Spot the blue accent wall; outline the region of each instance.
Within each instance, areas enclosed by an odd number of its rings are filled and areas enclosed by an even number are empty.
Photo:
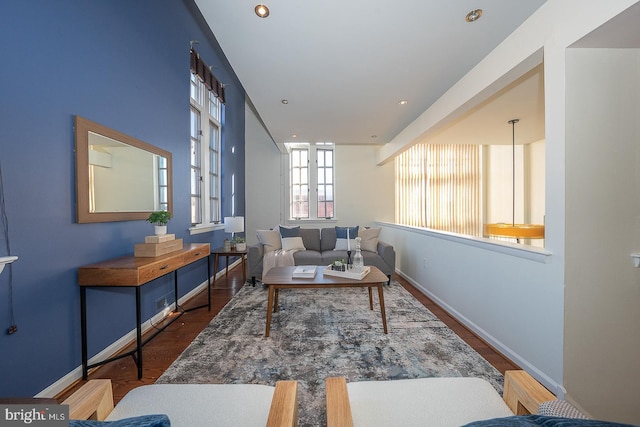
[[[75,223],[74,115],[80,115],[173,153],[174,216],[168,230],[187,242],[208,242],[219,247],[226,235],[219,231],[190,236],[189,127],[189,40],[198,40],[197,50],[226,88],[226,104],[223,135],[223,215],[230,215],[231,175],[235,176],[236,214],[244,214],[244,91],[191,0],[5,0],[0,7],[0,155],[11,250],[20,259],[13,264],[13,305],[18,331],[12,335],[5,334],[10,324],[9,275],[6,270],[0,276],[0,397],[35,395],[81,365],[79,288],[77,284],[77,267],[132,253],[134,245],[152,233],[152,225],[142,221],[83,224]],[[95,354],[135,328],[134,292],[130,289],[88,290],[89,357]],[[171,274],[142,288],[142,310],[144,320],[155,314],[155,300],[174,289]],[[206,279],[206,262],[202,261],[179,272],[181,294],[185,294]],[[0,245],[0,256],[6,254],[4,240]]]

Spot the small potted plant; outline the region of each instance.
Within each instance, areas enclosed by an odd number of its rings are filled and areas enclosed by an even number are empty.
[[[155,228],[155,235],[163,235],[167,233],[167,224],[169,220],[170,220],[172,216],[170,212],[166,211],[153,211],[146,220],[148,222],[154,224]]]
[[[235,243],[235,247],[237,251],[242,251],[246,250],[246,242],[244,237],[236,237],[234,241]]]
[[[334,261],[331,265],[331,269],[335,271],[345,271],[346,264],[344,259],[340,259],[342,260],[338,260]]]

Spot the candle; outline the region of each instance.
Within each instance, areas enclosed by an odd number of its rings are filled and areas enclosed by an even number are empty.
[[[347,228],[347,250],[350,251],[350,241],[349,232],[349,228]]]

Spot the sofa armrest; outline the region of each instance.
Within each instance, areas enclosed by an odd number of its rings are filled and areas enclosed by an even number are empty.
[[[396,256],[394,248],[392,245],[382,241],[378,241],[378,253],[387,265],[390,267],[392,274],[395,272],[395,260]]]
[[[536,414],[539,406],[542,402],[555,400],[556,396],[554,395],[524,370],[513,370],[505,372],[503,399],[511,411],[516,415],[521,415]]]
[[[254,245],[248,246],[247,251],[247,256],[248,270],[250,275],[255,275],[259,272],[258,277],[260,277],[262,272],[262,262],[264,255],[264,246],[261,242]]]
[[[65,400],[62,404],[69,405],[69,415],[70,419],[84,420],[93,419],[91,420],[103,421],[114,408],[111,380],[107,379],[90,380]]]
[[[267,427],[296,427],[298,423],[297,398],[297,381],[277,381],[274,393],[267,422]]]
[[[326,393],[327,427],[353,427],[353,421],[346,381],[346,377],[331,377],[326,379]]]

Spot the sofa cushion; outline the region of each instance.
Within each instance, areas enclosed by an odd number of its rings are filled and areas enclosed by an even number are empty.
[[[388,381],[362,381],[346,383],[352,412],[354,426],[401,426],[405,427],[444,426],[460,426],[475,420],[509,416],[513,414],[497,392],[489,382],[483,379],[470,377],[440,377],[434,378],[403,379]]]
[[[300,231],[300,235],[302,238],[304,246],[308,250],[316,251],[320,252],[321,250],[320,234],[320,230],[316,228],[311,229],[301,228]]]
[[[320,238],[321,236],[320,243],[321,246],[320,251],[322,252],[334,250],[336,243],[336,229],[333,227],[329,227],[327,228],[322,228],[320,231]]]
[[[138,387],[128,392],[106,418],[107,422],[140,415],[164,413],[169,417],[173,426],[214,426],[218,427],[257,426],[266,426],[274,391],[274,387],[266,385],[250,384],[152,384]]]
[[[282,249],[280,233],[277,226],[274,230],[256,230],[257,237],[260,243],[264,245],[265,252],[267,252]]]
[[[282,249],[286,251],[293,250],[306,250],[301,235],[300,226],[293,227],[289,227],[279,226],[281,238]]]
[[[295,265],[324,265],[323,261],[323,257],[321,253],[317,251],[309,250],[308,249],[303,251],[298,251],[293,254]]]
[[[379,239],[379,235],[381,230],[380,228],[360,228],[358,234],[361,239],[361,251],[377,252],[377,248]]]
[[[355,238],[358,237],[358,232],[359,226],[349,227],[336,227],[336,244],[333,250],[348,250],[350,245],[350,250],[355,250]],[[347,241],[348,238],[349,244]]]

